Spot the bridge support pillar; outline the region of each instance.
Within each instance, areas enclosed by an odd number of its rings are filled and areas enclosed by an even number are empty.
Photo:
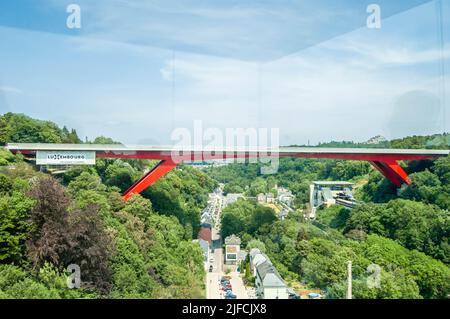
[[[125,192],[123,196],[123,200],[127,201],[131,198],[133,194],[137,194],[141,192],[154,183],[160,178],[176,167],[178,165],[169,159],[161,161],[153,168],[142,177]]]
[[[396,160],[381,160],[379,161],[371,161],[371,164],[378,170],[387,178],[398,188],[405,184],[409,185],[411,182],[407,173],[403,169],[397,162]]]

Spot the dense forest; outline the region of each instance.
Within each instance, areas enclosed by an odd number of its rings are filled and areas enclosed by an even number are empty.
[[[142,175],[144,170],[155,165],[150,161],[130,161],[98,159],[95,166],[76,166],[67,170],[61,175],[53,176],[39,172],[19,154],[15,156],[1,148],[0,158],[0,298],[204,298],[204,277],[203,254],[198,245],[192,241],[196,237],[201,207],[206,207],[207,195],[215,186],[215,182],[202,172],[187,166],[174,170],[141,195],[134,196],[125,204],[120,194]],[[0,117],[0,138],[2,142],[32,142],[77,143],[81,142],[75,130],[62,129],[52,122],[36,120],[20,114],[8,113]],[[66,279],[68,275],[67,268],[71,263],[81,266],[81,289],[68,289]],[[100,137],[91,142],[98,143],[114,143],[110,138]]]
[[[446,298],[450,292],[449,244],[450,226],[449,206],[450,202],[450,159],[446,157],[435,161],[405,162],[400,163],[410,175],[412,184],[397,191],[381,174],[365,162],[292,158],[280,158],[280,165],[277,173],[272,175],[260,175],[258,164],[235,164],[208,169],[208,174],[225,185],[224,190],[230,192],[243,192],[249,199],[242,199],[224,209],[222,216],[222,231],[224,235],[232,233],[240,235],[246,248],[258,247],[267,253],[287,282],[299,282],[309,288],[320,288],[328,298],[345,298],[347,261],[353,260],[353,294],[355,298]],[[302,212],[306,209],[309,199],[309,186],[312,180],[343,180],[355,182],[355,195],[361,204],[352,210],[336,206],[319,210],[315,222],[306,221]],[[297,211],[284,220],[279,220],[271,208],[256,203],[251,197],[258,193],[272,191],[275,184],[288,187],[296,196],[295,204]],[[382,147],[411,148],[437,148],[449,149],[448,134],[423,137],[417,136],[383,142]],[[370,289],[366,283],[373,275],[372,266],[381,267],[379,289]],[[351,142],[333,142],[319,146],[344,147],[363,147]],[[380,147],[372,144],[362,146]]]

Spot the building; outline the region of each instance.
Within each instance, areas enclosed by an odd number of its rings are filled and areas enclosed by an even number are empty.
[[[257,195],[257,202],[260,203],[274,203],[275,201],[275,197],[273,193],[269,193],[263,194],[265,193],[261,193]]]
[[[204,269],[206,270],[208,269],[208,265],[210,253],[210,247],[208,242],[202,239],[196,239],[198,240],[194,240],[194,242],[197,242],[202,250],[203,251],[204,259]]]
[[[271,262],[269,258],[258,249],[256,247],[250,251],[250,268],[252,273],[255,278],[255,285],[257,297],[264,299],[288,299],[290,294],[290,288],[285,283]]]
[[[204,211],[201,216],[201,224],[204,225],[210,225],[211,228],[214,223],[213,212],[209,210],[205,211]]]
[[[240,198],[242,198],[244,197],[242,193],[228,193],[225,197],[223,202],[222,203],[222,208],[223,208],[235,202]]]
[[[253,248],[250,252],[250,269],[253,276],[256,277],[256,267],[260,264],[266,261],[268,258],[265,254],[261,253],[259,249],[257,248]]]
[[[211,225],[207,224],[202,224],[200,227],[199,234],[198,232],[198,237],[199,241],[201,239],[208,242],[209,243],[211,243],[212,239],[212,232]]]
[[[240,246],[241,242],[240,238],[234,235],[234,234],[225,238],[225,264],[230,265],[236,265],[240,255]]]
[[[285,188],[281,187],[280,187],[276,189],[278,194],[277,199],[278,201],[285,204],[290,207],[292,206],[294,198],[294,196],[292,193],[292,192]]]
[[[357,203],[354,199],[352,194],[352,190],[353,184],[349,182],[345,181],[314,181],[310,186],[310,208],[311,206],[310,218],[314,219],[316,214],[316,209],[321,206],[329,207],[329,206],[337,204],[352,208]]]
[[[274,203],[275,201],[275,197],[273,193],[267,193],[266,196],[266,202],[269,203]]]
[[[257,202],[260,203],[265,203],[266,201],[266,197],[264,193],[259,193],[257,196]]]
[[[261,299],[288,299],[289,295],[288,288],[270,261],[271,260],[267,260],[256,267],[256,278],[255,283],[257,294]]]

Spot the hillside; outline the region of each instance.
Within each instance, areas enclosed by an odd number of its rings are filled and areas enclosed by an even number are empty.
[[[125,204],[119,194],[142,175],[144,169],[155,164],[149,161],[128,161],[99,159],[94,167],[73,167],[57,178],[38,172],[19,155],[15,156],[2,149],[0,153],[0,204],[1,208],[0,229],[0,298],[204,298],[204,273],[202,252],[198,244],[193,243],[198,228],[200,211],[206,204],[207,194],[214,186],[214,182],[201,172],[189,167],[173,171],[140,196],[135,196]],[[0,139],[4,142],[81,142],[74,130],[61,129],[54,123],[32,119],[23,115],[8,113],[0,118]],[[81,289],[68,289],[66,283],[66,267],[72,263],[81,267]],[[109,138],[100,137],[93,142],[112,142]]]
[[[288,187],[296,197],[294,203],[297,212],[289,214],[286,220],[277,220],[275,212],[264,206],[255,205],[254,200],[241,200],[227,207],[224,211],[222,219],[223,232],[239,234],[247,248],[258,247],[266,252],[284,278],[294,287],[302,286],[311,289],[321,289],[327,298],[345,298],[347,260],[353,260],[353,294],[355,298],[446,298],[450,290],[450,247],[449,243],[450,233],[450,159],[448,157],[433,161],[400,163],[410,175],[412,183],[409,187],[401,189],[399,193],[380,173],[365,162],[332,160],[316,160],[300,158],[281,158],[278,172],[272,175],[261,175],[257,164],[238,164],[209,168],[206,172],[213,178],[225,184],[224,189],[229,192],[242,192],[251,197],[259,193],[274,192],[274,185]],[[317,219],[311,223],[303,218],[303,213],[309,201],[309,185],[314,180],[343,180],[355,182],[358,187],[355,194],[362,204],[352,210],[335,206],[317,211]],[[438,141],[446,141],[447,135],[412,137],[384,142],[384,146],[407,148],[426,148]],[[375,289],[370,288],[367,283],[374,279],[374,266],[382,270]],[[350,143],[333,142],[319,145],[334,147],[355,147]],[[439,144],[444,148],[448,148],[448,144]]]

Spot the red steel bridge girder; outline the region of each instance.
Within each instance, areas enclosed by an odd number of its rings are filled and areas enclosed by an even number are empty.
[[[140,193],[177,166],[177,164],[170,159],[162,160],[152,169],[141,178],[124,193],[123,197],[126,202],[135,194]],[[382,161],[370,161],[371,164],[378,170],[391,182],[398,188],[405,184],[408,185],[411,183],[408,175],[398,163],[394,160],[386,160]]]
[[[126,191],[123,196],[124,200],[127,201],[134,195],[132,194],[140,193],[154,183],[160,178],[176,167],[176,163],[169,159],[166,159],[161,161],[153,168],[142,177]]]
[[[11,143],[5,147],[14,153],[20,153],[33,157],[40,150],[52,150],[56,151],[67,150],[94,150],[98,158],[154,159],[161,162],[148,172],[124,193],[124,199],[128,200],[132,195],[141,192],[184,161],[199,161],[215,159],[239,159],[289,157],[320,158],[331,159],[368,161],[397,187],[410,184],[410,180],[407,174],[397,162],[401,160],[409,161],[416,160],[435,159],[439,157],[449,155],[449,150],[412,150],[374,149],[339,149],[291,147],[284,147],[274,152],[269,150],[261,151],[230,150],[226,149],[210,150],[198,150],[194,148],[187,150],[174,150],[170,147],[129,147],[122,145],[100,145],[60,144],[16,143]]]
[[[398,188],[405,184],[408,185],[411,183],[410,179],[408,175],[398,163],[394,160],[389,160],[387,161],[371,161],[371,164],[379,171],[390,181]]]

